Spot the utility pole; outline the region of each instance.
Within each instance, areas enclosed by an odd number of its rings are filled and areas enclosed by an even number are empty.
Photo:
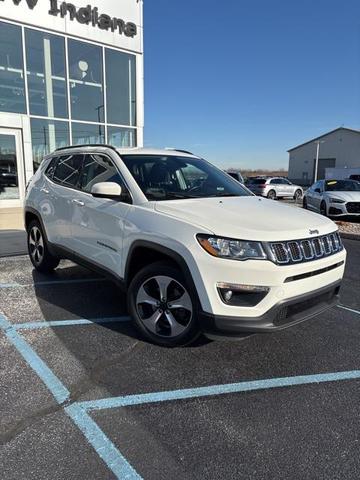
[[[314,182],[314,183],[317,182],[318,176],[319,157],[320,153],[320,144],[325,143],[324,139],[323,141],[318,140],[318,141],[314,142],[317,144],[316,158],[315,163]]]

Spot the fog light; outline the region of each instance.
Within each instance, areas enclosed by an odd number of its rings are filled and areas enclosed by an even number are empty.
[[[238,306],[251,307],[256,306],[268,293],[270,289],[269,287],[259,286],[255,286],[239,284],[230,284],[222,282],[217,283],[217,288],[222,301],[228,305],[234,306]]]
[[[228,291],[224,291],[223,296],[224,294],[224,298],[226,302],[230,302],[231,299],[233,295],[233,292],[230,290],[226,290]]]

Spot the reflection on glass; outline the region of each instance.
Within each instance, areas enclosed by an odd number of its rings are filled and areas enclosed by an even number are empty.
[[[31,119],[31,129],[32,143],[33,157],[34,171],[37,170],[44,156],[52,152],[58,148],[69,145],[69,129],[68,122],[55,121],[39,119]]]
[[[30,112],[32,115],[53,117],[67,118],[67,97],[65,59],[65,52],[64,38],[37,31],[30,30],[26,30],[26,47]]]
[[[118,148],[125,147],[136,147],[136,129],[130,129],[115,127],[108,127],[108,143]]]
[[[0,22],[0,111],[19,113],[26,113],[23,61],[21,28],[16,26]]]
[[[136,71],[135,56],[106,49],[106,73],[107,95],[107,115],[109,123],[134,126],[136,122]]]
[[[102,54],[102,50],[100,47],[77,41],[69,40],[69,69],[71,98],[72,118],[76,120],[99,122],[104,122],[104,106],[103,83]]]
[[[8,200],[19,199],[18,176],[17,171],[17,167],[16,144],[14,135],[8,135],[0,134],[0,200]]]
[[[73,123],[72,126],[72,142],[74,145],[81,144],[105,144],[105,129],[103,125],[92,125],[87,124]]]

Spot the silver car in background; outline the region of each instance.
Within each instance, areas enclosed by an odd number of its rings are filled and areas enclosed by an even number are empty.
[[[347,179],[345,180],[321,180],[312,185],[305,194],[303,200],[303,207],[321,214],[325,216],[342,216],[353,215],[360,216],[360,182],[353,180]]]
[[[253,193],[257,195],[266,197],[274,200],[278,198],[292,198],[297,201],[301,200],[303,196],[303,190],[301,186],[295,185],[291,183],[288,179],[280,177],[254,177],[248,179],[246,185]]]

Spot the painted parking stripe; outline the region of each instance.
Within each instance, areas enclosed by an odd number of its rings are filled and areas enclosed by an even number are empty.
[[[43,286],[59,285],[88,283],[105,282],[110,280],[104,278],[85,278],[81,279],[57,280],[41,281],[27,284],[13,283],[0,283],[0,288],[19,288]]]
[[[91,417],[87,413],[85,410],[75,403],[65,408],[66,413],[69,415],[102,459],[112,471],[118,479],[134,480],[141,479],[141,478],[129,463]]]
[[[110,398],[91,401],[81,402],[80,405],[88,411],[116,408],[128,406],[159,402],[188,399],[203,397],[261,390],[267,390],[276,388],[316,384],[348,380],[360,379],[360,370],[348,371],[331,373],[275,378],[212,386],[169,391],[151,393]]]
[[[78,319],[66,320],[46,321],[30,322],[18,324],[14,324],[13,328],[17,330],[33,330],[45,328],[53,328],[71,326],[89,325],[96,324],[119,323],[123,323],[131,321],[129,316],[123,316],[121,317],[95,318],[93,319]]]
[[[337,305],[338,308],[354,313],[360,315],[360,311],[355,310],[351,308],[341,305]]]
[[[100,428],[79,405],[77,402],[64,408],[65,411],[83,433],[88,441],[102,460],[103,460],[109,469],[113,472],[117,479],[138,480],[141,478],[125,458]],[[25,360],[29,366],[33,369],[49,390],[60,405],[66,404],[70,397],[70,392],[22,337],[8,320],[0,312],[0,328]]]
[[[62,404],[69,398],[70,394],[68,390],[53,373],[45,363],[7,320],[4,316],[0,314],[0,327],[4,332],[9,341],[13,344],[28,364],[35,372],[45,384],[57,401],[58,403]]]

